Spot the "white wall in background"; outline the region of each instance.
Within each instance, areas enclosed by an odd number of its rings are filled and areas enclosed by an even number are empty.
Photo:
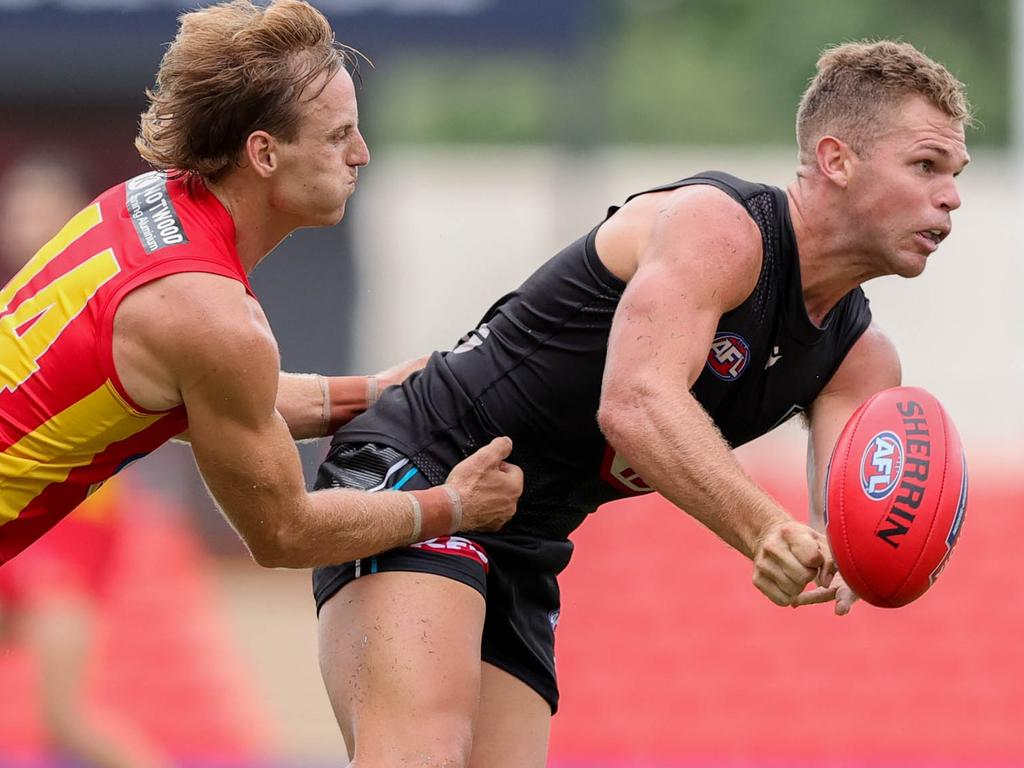
[[[793,176],[794,152],[713,148],[605,150],[595,154],[576,155],[549,149],[474,148],[470,149],[383,149],[363,172],[353,211],[359,264],[357,369],[371,370],[434,348],[449,348],[501,294],[515,287],[538,265],[599,221],[608,205],[620,203],[628,194],[707,169],[721,169],[749,179],[785,186]],[[960,182],[964,207],[953,215],[954,230],[921,277],[910,281],[890,277],[866,285],[876,318],[893,338],[903,358],[905,382],[929,388],[944,402],[964,434],[969,448],[995,454],[1012,451],[1024,442],[1024,233],[1024,207],[1010,154],[976,151]]]

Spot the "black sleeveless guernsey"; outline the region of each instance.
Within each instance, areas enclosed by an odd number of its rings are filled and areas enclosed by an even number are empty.
[[[434,354],[424,370],[385,392],[378,405],[339,430],[332,444],[377,443],[395,448],[409,458],[433,484],[442,483],[452,466],[497,435],[509,435],[515,443],[511,461],[524,469],[525,487],[518,511],[502,531],[562,539],[603,502],[651,490],[606,443],[596,420],[609,330],[625,284],[603,267],[594,247],[597,227],[544,264],[516,290],[500,299],[453,351]],[[721,318],[705,367],[691,391],[733,448],[764,434],[811,404],[870,321],[869,303],[859,287],[842,298],[818,328],[808,319],[802,293],[798,256],[785,191],[771,186],[747,182],[719,172],[707,172],[637,194],[695,185],[713,185],[743,205],[762,232],[763,258],[758,284],[744,302]]]

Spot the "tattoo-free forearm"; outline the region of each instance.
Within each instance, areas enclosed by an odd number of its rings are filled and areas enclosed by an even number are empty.
[[[258,528],[239,529],[258,563],[267,567],[308,568],[350,561],[434,537],[453,533],[461,524],[461,501],[454,489],[446,485],[421,491],[405,492],[386,491],[374,493],[347,489],[329,489],[306,494],[300,508],[278,514],[276,520],[264,520]]]
[[[365,410],[376,396],[377,382],[376,376],[348,376],[326,377],[314,374],[281,373],[276,403],[277,409],[285,420],[294,439],[298,440],[327,436]]]
[[[648,387],[630,392],[623,397],[606,399],[601,408],[600,422],[608,440],[628,461],[645,482],[706,526],[733,547],[748,557],[752,557],[758,541],[772,525],[791,520],[790,516],[748,477],[708,415],[688,391],[676,392],[665,386],[656,391]]]

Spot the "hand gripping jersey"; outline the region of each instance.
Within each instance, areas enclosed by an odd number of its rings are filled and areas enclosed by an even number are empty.
[[[400,450],[436,485],[458,461],[494,436],[510,435],[515,446],[510,460],[524,469],[525,488],[516,514],[502,531],[562,539],[601,503],[620,497],[652,490],[606,442],[596,422],[609,330],[625,284],[605,269],[594,248],[597,227],[547,262],[517,290],[501,299],[453,352],[434,355],[425,369],[398,387],[387,390],[378,405],[337,432],[334,443],[377,442]],[[650,191],[659,191],[697,184],[715,186],[743,205],[762,232],[763,260],[758,283],[742,304],[721,318],[703,371],[691,391],[733,447],[760,436],[810,405],[871,320],[867,299],[859,288],[846,295],[817,328],[807,316],[802,293],[797,250],[784,190],[709,171]]]
[[[252,293],[236,252],[234,223],[227,211],[201,183],[170,179],[153,171],[108,190],[66,224],[0,292],[0,565],[7,561],[48,530],[109,477],[188,427],[184,407],[156,413],[139,407],[126,393],[114,368],[112,342],[114,312],[126,294],[144,284],[173,273],[205,271],[238,280]]]

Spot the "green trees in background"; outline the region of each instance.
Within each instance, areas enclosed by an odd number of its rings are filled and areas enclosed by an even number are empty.
[[[369,115],[377,141],[458,143],[559,142],[582,146],[599,143],[792,143],[794,109],[821,49],[829,44],[867,38],[899,38],[912,43],[948,66],[966,84],[980,124],[971,139],[974,144],[1006,144],[1009,118],[1010,0],[650,0],[592,0],[588,33],[556,54],[425,52],[381,62],[372,77],[387,79],[373,87]]]

